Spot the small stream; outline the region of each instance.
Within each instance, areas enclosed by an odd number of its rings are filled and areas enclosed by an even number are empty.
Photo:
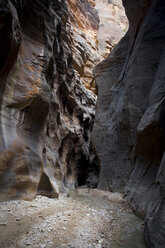
[[[108,216],[109,214],[113,220],[114,224],[115,223],[113,232],[113,236],[111,244],[111,247],[107,246],[106,248],[147,248],[146,244],[145,243],[143,231],[143,221],[133,214],[133,213],[129,207],[125,207],[125,204],[121,204],[120,200],[119,202],[109,199],[108,200],[101,196],[93,194],[92,192],[88,194],[82,194],[82,192],[78,190],[76,190],[71,193],[71,197],[75,200],[85,203],[90,207],[96,206],[94,208],[98,210],[102,209],[106,210]]]

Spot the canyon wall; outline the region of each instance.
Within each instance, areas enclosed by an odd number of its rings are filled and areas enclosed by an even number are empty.
[[[45,194],[51,196],[58,196],[60,187],[71,188],[78,184],[83,184],[88,173],[90,173],[90,166],[92,166],[94,173],[98,174],[98,163],[96,158],[91,150],[90,141],[90,135],[94,117],[96,96],[84,87],[74,70],[71,37],[70,22],[68,18],[68,7],[65,1],[41,1],[37,0],[19,1],[9,1],[1,1],[0,6],[0,77],[1,84],[0,93],[0,138],[0,199],[4,200],[16,198],[31,199],[38,194]]]
[[[111,3],[107,0],[68,0],[70,23],[72,40],[71,44],[72,48],[73,60],[74,68],[83,84],[84,84],[86,88],[96,93],[95,81],[94,77],[93,72],[94,67],[107,57],[112,49],[119,41],[125,34],[128,27],[128,21],[126,17],[123,5],[121,0]]]
[[[165,240],[164,237],[165,229],[164,225],[165,217],[164,189],[165,185],[164,180],[165,175],[164,170],[164,131],[165,127],[164,118],[164,113],[165,109],[164,102],[165,95],[164,82],[164,55],[165,33],[165,20],[164,16],[165,4],[163,0],[129,1],[123,0],[123,4],[126,9],[126,13],[130,24],[128,33],[121,40],[113,50],[109,57],[96,67],[94,73],[95,73],[98,90],[98,98],[96,110],[96,115],[92,138],[96,152],[100,158],[101,170],[99,188],[106,190],[119,191],[123,192],[137,214],[145,219],[145,236],[148,243],[149,247],[159,248],[163,248]]]
[[[40,0],[1,0],[0,5],[0,201],[17,198],[32,199],[38,194],[45,194],[49,196],[59,196],[59,189],[70,188],[84,184],[87,176],[92,175],[96,187],[101,165],[101,171],[99,185],[100,189],[123,192],[134,209],[140,216],[145,218],[145,235],[150,247],[164,248],[164,210],[165,206],[164,201],[164,163],[165,159],[164,152],[164,63],[165,21],[164,15],[165,5],[163,0],[122,0],[130,25],[127,33],[127,23],[121,1],[105,0],[70,0],[66,1]],[[95,122],[91,141],[91,133],[95,114],[96,90],[98,94]],[[95,65],[104,59],[106,59],[94,69],[94,76],[92,71]],[[114,44],[125,34],[116,47]],[[95,78],[97,83],[95,88]]]
[[[121,31],[103,38],[101,26],[104,21],[99,16],[98,1],[90,0],[47,1],[41,0],[1,0],[0,6],[0,131],[0,201],[17,198],[32,199],[38,194],[44,194],[51,197],[59,195],[59,190],[75,188],[75,186],[84,184],[88,175],[92,177],[93,185],[97,186],[99,171],[100,170],[98,157],[92,152],[91,133],[95,114],[96,94],[95,81],[92,70],[105,56],[99,48],[99,44],[105,45],[110,38],[116,43],[124,33],[123,28],[126,18],[122,20],[124,11],[120,0],[121,16],[121,24],[118,20],[114,27]],[[115,23],[114,19],[117,13],[111,4],[106,0],[101,2],[104,10],[108,8],[113,10],[109,19]]]

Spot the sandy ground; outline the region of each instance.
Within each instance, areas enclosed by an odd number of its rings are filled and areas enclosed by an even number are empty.
[[[38,196],[34,201],[27,201],[19,200],[0,203],[0,248],[22,248],[26,247],[35,248],[55,248],[61,247],[84,248],[115,248],[119,247],[128,248],[141,248],[145,247],[143,243],[142,233],[143,225],[142,221],[135,217],[131,210],[120,194],[105,192],[97,190],[93,190],[88,194],[86,188],[82,188],[71,193],[70,198],[62,195],[57,199],[50,199],[43,196]],[[137,240],[134,240],[134,234]]]

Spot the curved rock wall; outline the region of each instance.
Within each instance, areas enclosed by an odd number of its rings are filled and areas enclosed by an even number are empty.
[[[147,1],[123,1],[130,24],[129,31],[114,49],[108,58],[95,68],[95,73],[98,90],[98,97],[93,135],[93,142],[101,164],[101,171],[99,188],[116,191],[124,191],[127,199],[138,214],[145,219],[146,224],[145,229],[145,234],[149,247],[160,248],[164,248],[164,212],[164,147],[164,110],[165,112],[164,99],[165,95],[164,88],[164,55],[165,33],[165,21],[164,14],[165,6],[164,1],[160,0]]]
[[[92,68],[103,59],[103,54],[99,53],[98,45],[99,41],[98,31],[101,32],[99,16],[97,11],[99,3],[92,0],[45,1],[33,0],[1,0],[0,5],[0,107],[0,200],[15,198],[31,199],[38,194],[45,194],[51,196],[58,196],[59,189],[72,188],[78,185],[85,184],[86,177],[90,174],[93,178],[95,186],[97,185],[99,170],[98,160],[92,151],[90,139],[95,111],[96,95],[86,89],[83,85],[96,92]],[[104,0],[101,5],[113,8],[114,4]],[[108,37],[103,37],[103,44],[107,42]],[[115,17],[110,13],[112,19]]]
[[[68,19],[68,8],[65,1],[41,1],[37,0],[17,1],[11,1],[9,0],[0,2],[0,79],[1,83],[0,94],[1,107],[0,118],[0,200],[16,198],[32,199],[38,193],[54,196],[59,195],[59,188],[63,182],[65,187],[73,187],[78,183],[79,171],[84,181],[90,170],[90,164],[94,167],[97,175],[99,170],[97,160],[93,154],[90,147],[90,136],[95,110],[95,96],[85,89],[74,72],[71,45],[71,40],[70,27]],[[85,183],[80,180],[79,184]],[[56,185],[59,180],[59,187]]]

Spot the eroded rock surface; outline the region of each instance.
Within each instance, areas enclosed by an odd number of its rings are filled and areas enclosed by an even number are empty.
[[[128,20],[126,17],[124,8],[121,0],[114,1],[104,0],[96,0],[96,7],[95,7],[98,13],[100,21],[99,24],[99,28],[97,36],[98,42],[98,49],[99,53],[103,58],[107,58],[109,55],[112,49],[126,33],[128,29]]]
[[[108,59],[96,67],[95,73],[98,89],[98,97],[95,122],[93,134],[93,141],[101,162],[101,167],[100,188],[115,191],[124,191],[127,198],[137,213],[145,218],[146,223],[145,234],[148,241],[149,247],[159,248],[163,248],[165,243],[164,236],[165,231],[164,226],[165,217],[164,192],[164,113],[165,109],[164,104],[164,55],[165,33],[165,21],[164,14],[165,6],[164,1],[124,1],[123,1],[130,24],[129,31],[114,49]]]
[[[74,187],[77,183],[83,184],[89,170],[91,164],[98,175],[98,169],[97,160],[91,151],[90,142],[90,134],[93,122],[95,103],[95,95],[87,91],[74,72],[71,44],[70,26],[68,18],[68,8],[65,1],[9,1],[0,2],[0,16],[1,20],[0,25],[0,80],[1,82],[0,101],[1,110],[0,117],[0,200],[16,198],[32,199],[37,193],[57,196],[59,193],[58,181],[66,187]],[[77,182],[80,178],[79,174],[81,174],[81,181]]]
[[[107,0],[96,0],[98,1],[90,0],[68,0],[69,12],[71,29],[72,43],[71,43],[73,55],[74,68],[80,78],[85,86],[90,90],[96,93],[95,81],[94,77],[93,72],[94,67],[107,57],[112,48],[124,35],[127,29],[128,23],[122,3],[122,1],[114,1],[110,2]]]
[[[13,0],[1,0],[0,5],[0,80],[1,84],[0,93],[0,172],[0,200],[16,198],[32,199],[37,194],[45,194],[51,196],[58,196],[60,188],[73,188],[77,185],[85,184],[86,177],[89,173],[93,178],[94,186],[97,185],[99,170],[98,160],[92,150],[90,139],[95,111],[96,95],[86,89],[84,85],[91,90],[96,91],[92,70],[96,64],[102,60],[105,54],[101,54],[98,46],[99,42],[102,22],[98,7],[100,3],[93,0],[44,1],[34,0],[21,1]],[[102,6],[113,9],[117,5],[102,0]],[[102,37],[102,44],[106,43],[109,37]],[[114,42],[118,41],[120,34],[115,39],[113,34]],[[115,10],[113,14],[110,12],[113,21]],[[120,32],[124,32],[121,27]],[[121,26],[118,22],[116,25]]]

